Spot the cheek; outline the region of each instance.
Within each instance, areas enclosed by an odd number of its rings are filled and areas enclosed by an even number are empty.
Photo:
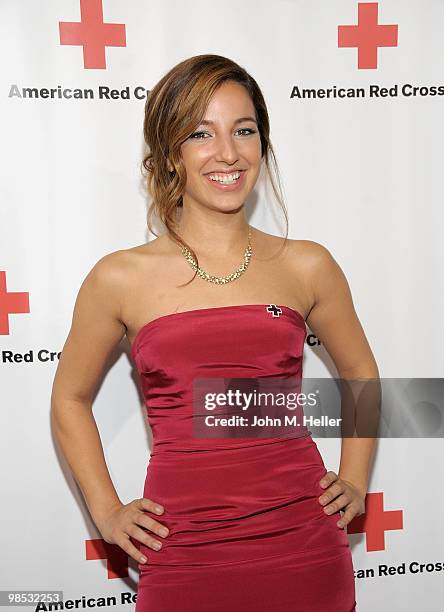
[[[187,179],[185,187],[185,192],[191,195],[196,195],[204,191],[205,185],[204,181],[205,177],[202,176],[197,169],[187,169]]]
[[[250,175],[249,177],[250,181],[254,176],[254,180],[257,180],[261,172],[264,160],[260,156],[260,152],[259,155],[253,156],[246,158],[249,164],[249,171],[246,176]]]
[[[262,160],[259,155],[259,158],[254,160],[250,160],[250,170],[247,174],[247,177],[250,182],[256,183],[260,175],[263,163],[263,158]]]
[[[207,156],[201,151],[199,152],[196,151],[181,158],[187,174],[187,184],[190,185],[194,184],[197,185],[201,180],[202,176],[201,172],[207,162]]]
[[[244,150],[244,154],[253,161],[254,160],[261,161],[262,151],[261,141],[259,137],[256,138],[244,143],[245,148]]]

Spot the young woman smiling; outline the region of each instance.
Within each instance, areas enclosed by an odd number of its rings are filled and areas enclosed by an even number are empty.
[[[258,84],[239,64],[219,55],[201,55],[184,60],[170,70],[148,94],[143,131],[148,151],[143,161],[152,202],[147,222],[151,230],[154,213],[167,230],[151,242],[103,256],[87,275],[77,296],[72,323],[55,376],[52,398],[52,420],[57,439],[80,486],[92,516],[105,541],[119,546],[139,562],[140,576],[136,612],[206,611],[254,612],[269,611],[351,612],[356,606],[351,553],[344,527],[363,511],[374,439],[342,439],[339,472],[328,471],[308,430],[283,436],[246,435],[229,431],[216,438],[204,429],[195,410],[197,382],[210,391],[220,390],[215,380],[252,380],[261,385],[274,377],[301,377],[307,322],[330,354],[341,378],[377,378],[376,363],[354,308],[346,278],[328,249],[313,241],[284,239],[261,231],[248,223],[245,209],[263,169],[267,173],[287,219],[281,193],[270,170],[276,170],[266,105]],[[108,358],[126,333],[154,437],[143,496],[123,504],[111,482],[92,411],[93,398]]]

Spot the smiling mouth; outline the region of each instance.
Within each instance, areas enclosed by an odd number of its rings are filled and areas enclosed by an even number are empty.
[[[241,180],[245,174],[245,170],[241,170],[228,173],[209,173],[205,175],[209,181],[217,186],[229,186],[238,184]]]

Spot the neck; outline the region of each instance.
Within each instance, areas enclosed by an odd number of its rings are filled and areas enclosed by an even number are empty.
[[[248,234],[250,227],[244,216],[237,218],[231,218],[227,220],[226,215],[221,218],[195,218],[191,219],[182,217],[176,228],[177,233],[187,244],[199,254],[213,258],[220,258],[238,252],[243,253],[248,243]]]

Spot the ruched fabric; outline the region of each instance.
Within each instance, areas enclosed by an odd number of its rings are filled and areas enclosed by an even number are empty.
[[[318,483],[327,471],[317,447],[308,430],[302,429],[282,437],[242,437],[204,438],[196,435],[193,426],[193,384],[197,379],[301,377],[306,328],[303,316],[291,307],[281,306],[277,317],[266,303],[198,309],[159,317],[140,328],[131,348],[153,436],[153,446],[148,465],[143,495],[162,504],[166,510],[160,517],[146,513],[167,526],[170,532],[166,538],[155,537],[164,544],[159,552],[141,544],[140,550],[148,559],[148,564],[139,564],[139,579],[136,612],[354,612],[356,603],[352,558],[346,532],[336,525],[341,513],[326,515],[318,500],[323,491]]]

